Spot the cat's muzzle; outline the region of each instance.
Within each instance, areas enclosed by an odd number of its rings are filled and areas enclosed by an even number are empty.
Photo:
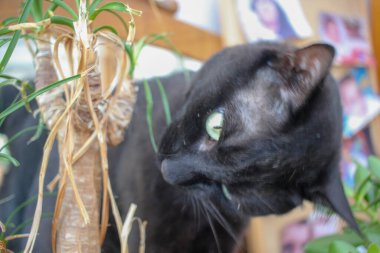
[[[181,162],[173,159],[164,159],[161,164],[161,172],[164,179],[167,183],[174,185],[186,186],[190,186],[198,184],[202,184],[207,185],[215,183],[210,179],[201,173],[194,170],[194,168],[187,166]]]

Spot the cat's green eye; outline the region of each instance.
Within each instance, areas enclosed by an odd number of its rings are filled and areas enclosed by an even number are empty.
[[[222,130],[224,118],[224,116],[223,112],[215,112],[211,114],[210,114],[206,121],[206,131],[210,138],[216,141],[218,141],[220,137]]]

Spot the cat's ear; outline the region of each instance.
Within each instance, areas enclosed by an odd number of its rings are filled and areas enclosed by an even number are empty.
[[[336,169],[336,173],[332,174],[326,183],[322,188],[319,193],[316,200],[318,202],[322,202],[322,204],[327,206],[335,212],[349,224],[356,232],[361,233],[359,228],[353,216],[352,212],[345,194],[343,188],[338,171]]]
[[[327,74],[333,61],[335,51],[333,47],[327,44],[314,44],[307,47],[300,49],[295,52],[295,66],[294,66],[299,73],[298,74],[304,75],[305,78],[307,78],[311,85],[318,84]]]
[[[307,47],[296,50],[293,55],[287,55],[287,66],[284,66],[283,71],[288,83],[283,87],[283,91],[282,93],[285,99],[291,103],[295,109],[304,104],[307,99],[316,87],[328,73],[334,58],[335,52],[334,48],[327,44],[314,44]]]

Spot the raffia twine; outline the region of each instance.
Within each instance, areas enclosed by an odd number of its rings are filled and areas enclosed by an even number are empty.
[[[100,242],[104,239],[108,221],[108,192],[111,196],[112,209],[120,227],[120,215],[117,209],[109,182],[108,175],[107,142],[113,145],[120,143],[123,139],[124,133],[130,121],[137,92],[126,74],[127,64],[127,59],[121,42],[115,44],[122,56],[123,63],[114,63],[124,68],[114,75],[107,73],[115,79],[102,75],[102,67],[106,66],[105,61],[106,57],[99,57],[101,52],[97,48],[117,42],[117,38],[111,34],[103,33],[95,37],[95,53],[89,57],[95,59],[95,67],[81,79],[77,82],[66,85],[62,88],[54,89],[38,99],[40,110],[48,127],[52,129],[47,142],[40,174],[39,197],[31,233],[25,251],[30,253],[33,248],[41,216],[42,204],[44,175],[46,171],[47,163],[54,137],[58,138],[60,153],[60,186],[58,194],[55,214],[53,220],[53,249],[59,252],[100,252]],[[61,72],[59,67],[53,65],[48,48],[48,38],[42,38],[47,43],[41,46],[47,50],[41,50],[37,58],[37,73],[36,86],[40,88],[57,80],[57,72]],[[103,178],[103,197],[101,227],[99,232],[99,204],[101,185],[99,181]],[[114,46],[112,54],[118,56],[115,52]],[[85,59],[86,64],[93,64]],[[91,245],[84,242],[92,241]],[[70,35],[65,40],[70,41]],[[56,250],[55,245],[61,245]],[[45,58],[42,62],[39,58]],[[39,80],[41,76],[46,78]],[[82,71],[87,70],[82,67]],[[111,80],[110,85],[106,85]],[[94,143],[95,139],[99,141]],[[56,54],[53,58],[57,58]]]

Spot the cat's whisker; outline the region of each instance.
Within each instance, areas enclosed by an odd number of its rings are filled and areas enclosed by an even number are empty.
[[[267,202],[266,200],[259,196],[261,195],[257,194],[253,191],[252,190],[252,194],[263,204],[270,210],[272,211],[270,212],[277,213],[275,209],[268,203]]]
[[[204,208],[201,208],[201,209],[206,217],[207,219],[213,234],[216,244],[218,252],[219,253],[221,253],[220,243],[219,242],[216,230],[215,229],[214,225],[211,218],[210,217],[208,211],[206,207],[207,205],[203,202],[202,201],[199,203],[203,204],[200,206]]]
[[[190,197],[191,201],[191,204],[193,209],[193,213],[195,218],[195,230],[198,231],[200,227],[200,221],[199,208],[197,200],[194,196],[192,196]]]
[[[198,218],[197,221],[197,227],[198,231],[200,229],[201,219],[201,209],[199,201],[196,197],[195,199],[197,214],[196,214]]]
[[[233,239],[237,244],[238,242],[238,240],[235,233],[234,233],[232,228],[231,227],[231,226],[212,202],[209,202],[209,203],[208,207],[211,212],[210,212],[219,223]]]

